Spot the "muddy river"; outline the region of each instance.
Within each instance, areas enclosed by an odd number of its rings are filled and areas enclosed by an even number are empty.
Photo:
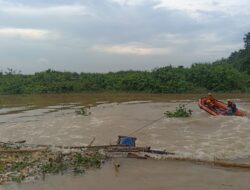
[[[203,95],[192,94],[180,95],[121,94],[99,93],[101,94],[76,94],[54,95],[18,96],[0,96],[1,107],[0,112],[0,141],[14,141],[25,140],[29,143],[42,144],[71,145],[87,145],[95,137],[94,145],[109,144],[115,143],[118,135],[127,135],[131,134],[137,138],[137,146],[150,146],[154,148],[174,152],[181,156],[211,160],[216,159],[228,160],[237,162],[250,163],[250,94],[214,94],[221,100],[232,98],[239,108],[247,112],[247,117],[223,116],[212,116],[197,107],[197,99]],[[0,189],[50,190],[83,189],[154,189],[158,190],[170,188],[174,190],[184,189],[249,189],[250,183],[250,170],[228,169],[184,162],[128,159],[116,159],[108,162],[99,170],[89,171],[85,174],[80,176],[66,175],[49,176],[43,181],[37,181],[33,183],[12,184],[0,186]],[[192,117],[179,119],[162,117],[165,111],[172,111],[180,104],[184,104],[193,111]],[[77,115],[74,111],[83,106],[90,106],[91,115],[87,116]],[[119,162],[121,166],[118,172],[114,168],[114,162]]]

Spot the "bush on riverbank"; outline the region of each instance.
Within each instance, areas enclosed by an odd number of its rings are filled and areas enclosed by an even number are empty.
[[[105,91],[128,92],[139,92],[162,93],[176,93],[205,92],[209,91],[220,92],[229,92],[234,91],[245,92],[250,91],[250,75],[239,71],[228,64],[194,64],[189,68],[168,66],[166,67],[156,69],[150,72],[144,71],[126,71],[122,72],[101,74],[95,73],[79,73],[61,72],[49,70],[31,75],[16,74],[14,73],[0,75],[0,94],[21,94],[44,93],[58,93],[81,92],[96,92]]]

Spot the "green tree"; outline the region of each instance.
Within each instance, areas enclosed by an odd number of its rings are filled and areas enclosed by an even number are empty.
[[[250,33],[249,31],[246,35],[245,33],[244,39],[243,37],[245,49],[249,50],[250,48]]]

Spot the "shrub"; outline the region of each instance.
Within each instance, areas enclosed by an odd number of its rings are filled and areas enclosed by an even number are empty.
[[[186,108],[184,104],[181,105],[180,103],[178,107],[177,106],[175,112],[166,111],[164,114],[167,116],[165,117],[171,117],[169,118],[174,117],[190,117],[192,114],[192,110]]]

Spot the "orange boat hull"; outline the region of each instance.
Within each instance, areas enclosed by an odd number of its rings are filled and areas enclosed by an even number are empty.
[[[198,104],[200,108],[204,110],[210,114],[215,116],[220,115],[228,115],[226,114],[227,112],[227,104],[226,104],[223,102],[216,100],[213,101],[213,105],[214,104],[216,108],[211,108],[206,105],[206,101],[208,100],[205,96],[204,98],[200,98]],[[237,116],[246,116],[246,113],[244,111],[237,109],[237,110],[234,115]]]

